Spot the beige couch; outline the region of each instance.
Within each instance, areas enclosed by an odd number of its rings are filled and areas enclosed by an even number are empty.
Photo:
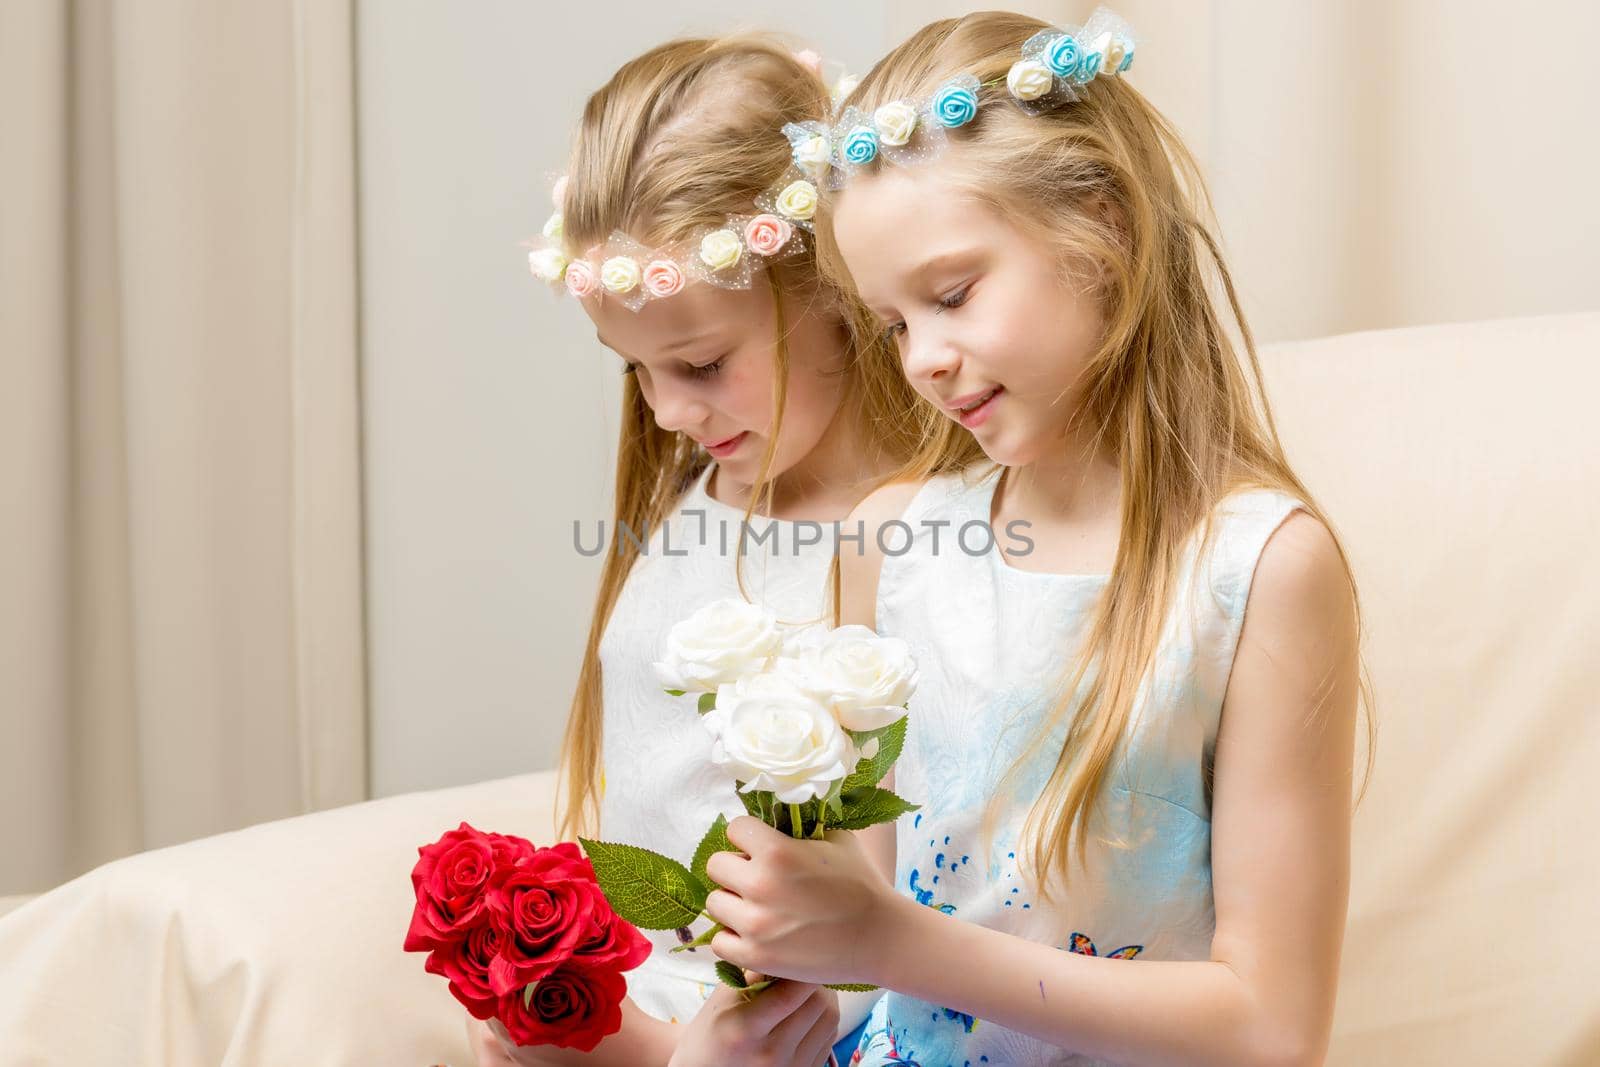
[[[1600,790],[1600,554],[1590,548],[1600,522],[1600,314],[1354,335],[1272,349],[1266,359],[1280,425],[1291,455],[1347,537],[1364,594],[1381,733],[1375,779],[1357,818],[1353,892],[1334,1047],[1329,1062],[1340,1065],[1596,1065],[1600,1054]],[[460,1014],[438,980],[401,951],[415,846],[460,821],[549,840],[549,776],[533,775],[458,789],[405,796],[266,825],[110,864],[0,918],[0,1063],[11,1064],[466,1064]]]

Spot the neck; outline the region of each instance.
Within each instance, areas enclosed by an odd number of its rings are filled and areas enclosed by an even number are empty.
[[[1008,469],[1005,474],[1004,493],[1008,510],[1046,520],[1073,522],[1103,517],[1120,506],[1121,486],[1120,466],[1113,450],[1086,428],[1074,426],[1045,456],[1025,466]]]

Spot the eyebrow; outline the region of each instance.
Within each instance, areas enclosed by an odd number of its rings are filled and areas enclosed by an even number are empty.
[[[663,351],[670,352],[689,347],[717,336],[717,330],[709,330],[704,332],[684,338],[663,346]],[[611,348],[615,351],[614,347],[597,331],[595,336],[597,341],[606,347]]]
[[[952,262],[971,258],[977,249],[971,248],[960,248],[937,253],[909,272],[908,278],[913,281],[923,280],[941,270],[947,268]],[[882,320],[883,316],[869,303],[867,308]]]

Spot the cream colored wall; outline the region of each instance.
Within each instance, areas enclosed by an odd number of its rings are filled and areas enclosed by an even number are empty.
[[[555,754],[598,567],[571,549],[571,522],[605,515],[616,392],[610,364],[575,309],[549,299],[528,281],[516,242],[543,222],[545,173],[556,165],[582,100],[623,59],[676,32],[758,24],[805,31],[818,50],[861,71],[892,42],[932,17],[974,9],[969,3],[610,5],[603,9],[501,2],[457,5],[368,0],[358,15],[372,783],[378,795],[549,766]],[[1600,139],[1593,137],[1600,73],[1589,52],[1600,35],[1600,6],[1532,0],[1511,9],[1482,2],[1128,0],[1116,6],[1142,35],[1134,82],[1176,121],[1207,169],[1234,273],[1259,338],[1270,341],[1422,323],[1600,308]],[[1028,3],[1018,9],[1064,22],[1085,16],[1091,4]]]
[[[581,518],[590,544],[595,522],[606,516],[618,394],[617,358],[599,346],[580,310],[547,294],[529,277],[520,240],[537,232],[548,213],[547,175],[559,166],[584,99],[625,59],[670,36],[752,25],[799,32],[826,56],[862,69],[889,39],[882,17],[844,6],[709,2],[596,6],[368,0],[358,11],[358,33],[371,769],[375,796],[552,766],[586,631],[599,563],[572,548],[572,520]]]

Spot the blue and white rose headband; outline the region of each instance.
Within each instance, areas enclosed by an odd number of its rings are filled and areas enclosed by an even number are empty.
[[[681,242],[650,249],[620,230],[579,257],[569,257],[565,250],[562,213],[568,178],[558,178],[551,193],[555,210],[543,227],[541,238],[527,242],[529,267],[535,277],[580,299],[595,296],[613,299],[635,312],[652,300],[672,297],[693,281],[725,289],[747,289],[762,267],[802,254],[806,247],[802,231],[811,231],[819,197],[815,174],[793,166],[754,202],[759,213],[730,215],[718,225],[703,227]],[[835,103],[854,88],[855,79],[841,72],[829,82]],[[823,78],[824,65],[814,52],[795,53],[795,59]]]
[[[951,77],[928,98],[887,102],[869,114],[851,105],[833,125],[817,122],[785,125],[783,132],[790,141],[796,170],[815,181],[824,181],[838,189],[856,171],[883,157],[897,164],[931,161],[944,151],[948,131],[968,124],[977,116],[980,90],[986,86],[970,73]],[[1129,24],[1102,6],[1081,29],[1045,29],[1031,37],[1021,46],[1021,56],[1008,71],[1005,83],[1016,104],[1036,115],[1079,99],[1081,87],[1099,77],[1116,77],[1131,67],[1136,42]]]

